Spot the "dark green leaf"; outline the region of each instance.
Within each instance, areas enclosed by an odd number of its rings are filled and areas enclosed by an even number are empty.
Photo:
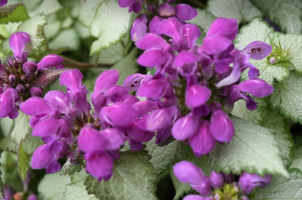
[[[18,166],[19,174],[22,180],[24,181],[26,180],[27,172],[29,169],[29,165],[28,163],[30,160],[27,154],[24,149],[23,143],[22,141],[19,147],[17,157],[18,155]]]
[[[12,4],[14,5],[9,5],[1,7],[0,8],[0,23],[5,24],[6,24],[9,22],[18,22],[27,20],[29,17],[26,10],[24,5],[22,4]]]
[[[86,179],[84,183],[89,194],[94,194],[97,198],[102,199],[112,199],[135,200],[153,200],[157,199],[155,194],[156,190],[157,176],[154,172],[154,169],[152,165],[149,161],[151,157],[148,155],[146,151],[139,151],[135,152],[126,152],[121,154],[121,158],[117,160],[114,165],[113,175],[109,181],[104,181],[98,182],[97,179],[89,175]]]

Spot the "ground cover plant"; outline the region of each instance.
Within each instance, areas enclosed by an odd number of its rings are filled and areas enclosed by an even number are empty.
[[[94,199],[153,200],[159,199],[190,200],[261,200],[302,199],[302,41],[302,2],[298,0],[261,1],[257,0],[32,0],[0,0],[0,131],[1,167],[0,174],[1,198],[8,200]]]

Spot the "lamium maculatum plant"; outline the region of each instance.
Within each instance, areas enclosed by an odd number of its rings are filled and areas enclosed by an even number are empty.
[[[186,2],[175,0],[80,0],[68,1],[58,0],[32,1],[26,0],[0,1],[0,132],[1,164],[0,183],[2,199],[9,200],[88,199],[122,199],[126,200],[147,199],[220,200],[301,199],[302,171],[302,100],[302,61],[301,57],[302,47],[301,25],[302,21],[302,1],[282,0],[275,2],[255,0],[191,0]]]

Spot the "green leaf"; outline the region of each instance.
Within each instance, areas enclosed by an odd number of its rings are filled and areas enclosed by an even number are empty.
[[[18,166],[19,174],[22,180],[25,181],[27,176],[27,172],[29,169],[29,165],[28,163],[30,160],[27,154],[24,149],[23,143],[22,140],[18,149],[18,155],[17,153],[18,159]]]
[[[290,167],[290,171],[292,169],[298,169],[301,175],[302,175],[302,146],[300,146],[294,150],[294,154],[295,154],[293,161]]]
[[[53,49],[58,49],[64,47],[69,47],[70,50],[76,50],[79,48],[80,44],[80,40],[79,36],[74,28],[71,28],[60,31],[59,34],[50,42],[49,43],[49,47]]]
[[[239,23],[243,22],[244,23],[250,21],[256,16],[261,16],[262,14],[258,9],[249,2],[249,0],[230,0],[226,1],[216,0],[210,0],[208,3],[208,9],[214,16],[218,17],[235,18]]]
[[[73,200],[77,199],[86,200],[97,200],[97,198],[93,195],[88,195],[83,184],[83,181],[77,181],[77,182],[66,185],[64,194],[65,200]]]
[[[81,1],[80,9],[79,14],[79,21],[84,25],[88,27],[90,26],[95,16],[97,8],[98,8],[99,4],[100,4],[105,0],[87,0],[84,2],[85,1]]]
[[[198,11],[198,15],[194,18],[188,21],[189,22],[197,25],[203,28],[205,32],[207,32],[209,28],[212,23],[216,18],[217,17],[215,17],[207,10],[195,9]]]
[[[274,135],[273,135],[275,140],[280,148],[281,152],[281,155],[284,160],[291,160],[294,154],[293,153],[294,142],[292,136],[291,132],[290,134],[290,129],[288,125],[287,119],[286,119],[277,112],[272,110],[268,112],[263,121],[262,124],[263,127],[266,127],[272,130]]]
[[[99,6],[96,12],[96,14],[91,24],[90,31],[92,35],[99,39],[92,43],[90,54],[98,53],[102,49],[106,49],[120,41],[127,34],[129,19],[130,21],[130,14],[128,13],[128,9],[120,8],[116,0],[110,0],[106,1],[103,1]]]
[[[146,151],[139,151],[135,152],[126,152],[121,154],[121,158],[117,160],[114,165],[113,175],[109,181],[104,181],[98,182],[97,179],[89,175],[86,179],[84,183],[89,194],[95,194],[96,197],[100,199],[113,199],[136,200],[151,200],[156,199],[156,188],[157,176],[154,172],[154,169],[151,163],[149,163],[150,157]]]
[[[259,189],[252,194],[251,195],[250,199],[253,200],[301,200],[302,198],[302,192],[301,188],[302,182],[302,174],[292,173],[291,172],[289,180],[279,175],[278,176],[274,176],[269,186],[268,186],[264,189]]]
[[[15,22],[24,21],[28,19],[29,17],[26,10],[24,5],[22,4],[12,4],[14,5],[9,5],[2,7],[0,7],[0,23],[5,24],[9,23],[10,22]]]
[[[31,133],[32,129],[29,124],[29,116],[28,116],[24,113],[21,111],[19,111],[19,114],[17,118],[16,119],[15,125],[13,130],[11,134],[11,140],[18,145],[22,144],[21,143],[21,141],[25,141],[29,134]]]
[[[270,111],[266,101],[262,98],[254,98],[255,102],[256,101],[258,108],[252,111],[248,110],[246,106],[246,101],[242,100],[237,101],[235,104],[233,111],[232,109],[232,114],[243,119],[253,122],[256,124],[260,124],[264,119],[264,116]]]
[[[154,136],[154,138],[146,144],[147,146],[145,149],[152,158],[150,160],[151,163],[153,164],[155,173],[159,175],[159,176],[164,174],[169,169],[172,164],[172,159],[171,154],[174,149],[174,145],[177,143],[175,141],[165,146],[161,147],[156,144],[155,143],[156,140]]]
[[[17,30],[17,31],[21,31],[26,32],[28,33],[31,39],[30,42],[27,43],[24,51],[29,51],[29,55],[39,54],[39,52],[41,48],[44,44],[45,42],[45,38],[42,34],[43,27],[46,23],[46,19],[44,15],[35,15],[37,16],[31,18],[20,24]],[[9,54],[12,53],[12,52],[9,46],[9,39],[7,39],[3,42],[2,47],[5,54]]]
[[[32,155],[35,149],[36,149],[44,143],[41,138],[32,136],[33,135],[28,135],[28,136],[23,144],[24,144],[24,148],[25,152],[29,155]],[[15,143],[11,141],[10,135],[8,135],[1,141],[0,145],[0,149],[3,150],[15,153],[17,153],[18,147]]]
[[[232,172],[239,175],[242,171],[246,171],[250,173],[256,173],[260,175],[269,174],[277,175],[281,175],[288,178],[288,173],[285,168],[283,164],[282,160],[280,156],[281,152],[277,142],[275,140],[271,130],[254,124],[253,123],[236,117],[232,117],[231,120],[233,121],[235,128],[235,134],[233,140],[228,144],[220,145],[218,144],[215,149],[211,152],[210,157],[210,161],[214,167],[215,171],[222,171],[226,173]]]
[[[4,192],[3,188],[4,184],[2,178],[1,161],[0,164],[0,194],[1,196],[0,197],[5,198],[4,196]],[[2,155],[2,151],[0,151],[0,157]]]
[[[39,196],[39,200],[51,200],[64,199],[65,186],[71,182],[69,176],[62,176],[58,173],[53,173],[55,174],[46,174],[39,184],[38,188]]]
[[[48,15],[55,12],[63,7],[57,2],[59,1],[55,0],[47,0],[45,1],[46,0],[42,1],[40,5],[36,8],[30,11],[29,13],[31,17],[37,17],[34,15],[41,14]]]
[[[301,105],[302,101],[302,75],[294,73],[291,73],[290,77],[285,80],[281,83],[275,86],[274,90],[270,97],[271,106],[276,109],[279,109],[282,114],[287,117],[291,118],[294,122],[298,122],[302,124],[302,109]]]
[[[117,84],[120,85],[122,85],[125,79],[132,74],[136,73],[138,70],[138,65],[136,61],[138,52],[138,48],[134,48],[125,58],[117,62],[116,64],[111,67],[111,69],[115,69],[119,71],[119,79]]]
[[[74,164],[70,162],[70,159],[68,159],[60,171],[60,175],[66,175],[68,174],[69,176],[72,175],[77,172],[80,172],[82,168],[81,165],[81,163],[77,164]]]
[[[301,11],[302,5],[301,6],[301,1],[297,0],[264,0],[266,1],[260,0],[251,0],[252,3],[258,8],[266,14],[270,19],[278,24],[284,32],[291,33],[301,33],[301,20],[300,16],[302,15]]]

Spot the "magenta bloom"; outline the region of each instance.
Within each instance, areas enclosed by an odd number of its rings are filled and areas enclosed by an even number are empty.
[[[133,11],[133,12],[138,13],[141,11],[142,7],[142,5],[146,4],[145,3],[145,0],[118,0],[118,2],[119,6],[123,8],[125,7],[129,7],[129,13]]]
[[[242,191],[247,195],[256,187],[259,186],[260,188],[264,188],[269,185],[272,179],[272,175],[268,175],[267,173],[264,177],[262,177],[256,174],[250,174],[246,172],[243,172],[240,177],[239,181],[239,185]]]
[[[7,0],[0,0],[0,7],[5,6],[3,5],[7,4]]]

